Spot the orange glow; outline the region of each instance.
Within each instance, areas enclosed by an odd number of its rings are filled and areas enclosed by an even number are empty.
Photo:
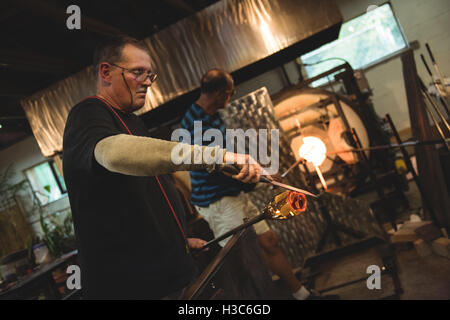
[[[312,163],[317,167],[322,164],[326,157],[327,149],[323,141],[319,138],[311,136],[303,137],[303,144],[300,148],[299,153],[300,157],[301,157]]]
[[[301,193],[297,192],[293,192],[291,191],[288,196],[288,202],[292,210],[299,212],[303,212],[306,210],[307,206],[307,199],[305,195]]]
[[[326,158],[327,149],[323,141],[319,138],[313,136],[303,137],[303,144],[300,148],[299,153],[300,156],[313,164],[317,174],[325,190],[327,190],[327,185],[325,180],[319,167],[323,163]]]

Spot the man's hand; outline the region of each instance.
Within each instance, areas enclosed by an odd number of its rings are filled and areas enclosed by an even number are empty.
[[[277,173],[273,175],[266,175],[266,178],[271,181],[273,181],[282,182],[282,178],[281,174]]]
[[[207,242],[207,241],[197,238],[187,238],[188,244],[191,249],[199,249],[203,247]],[[206,248],[206,251],[210,249],[208,248]]]
[[[226,152],[224,159],[225,164],[232,164],[240,169],[240,173],[233,175],[223,172],[226,174],[237,180],[241,181],[245,183],[256,183],[260,181],[260,178],[262,169],[260,165],[251,157],[249,155]]]

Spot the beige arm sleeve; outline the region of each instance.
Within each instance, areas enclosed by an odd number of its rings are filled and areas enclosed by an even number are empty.
[[[144,137],[121,134],[105,138],[98,142],[94,151],[94,156],[98,163],[110,171],[135,176],[151,176],[179,171],[189,171],[203,169],[210,171],[218,170],[223,162],[223,158],[226,150],[218,147],[193,146],[176,142]]]

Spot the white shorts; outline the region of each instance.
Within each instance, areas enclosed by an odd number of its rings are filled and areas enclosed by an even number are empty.
[[[247,194],[243,192],[236,196],[227,196],[211,204],[207,207],[201,207],[195,206],[201,216],[208,222],[209,226],[213,232],[215,237],[217,237],[244,223],[244,218],[251,218],[261,213],[253,203]],[[253,226],[257,235],[262,234],[270,230],[270,229],[266,221],[263,220],[253,225]],[[219,242],[222,247],[231,239],[231,236]]]

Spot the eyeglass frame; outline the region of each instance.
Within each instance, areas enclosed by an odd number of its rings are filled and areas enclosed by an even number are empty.
[[[156,81],[157,77],[157,73],[155,73],[150,71],[142,72],[141,74],[137,74],[134,72],[138,70],[136,69],[130,69],[123,67],[120,66],[110,62],[106,62],[111,65],[127,71],[131,73],[136,76],[135,80],[141,82],[143,82],[147,80],[148,77],[151,83],[153,83]],[[147,74],[143,81],[136,79],[146,73]],[[122,70],[122,74],[123,76],[123,72]],[[152,81],[152,77],[154,77],[153,79]]]

